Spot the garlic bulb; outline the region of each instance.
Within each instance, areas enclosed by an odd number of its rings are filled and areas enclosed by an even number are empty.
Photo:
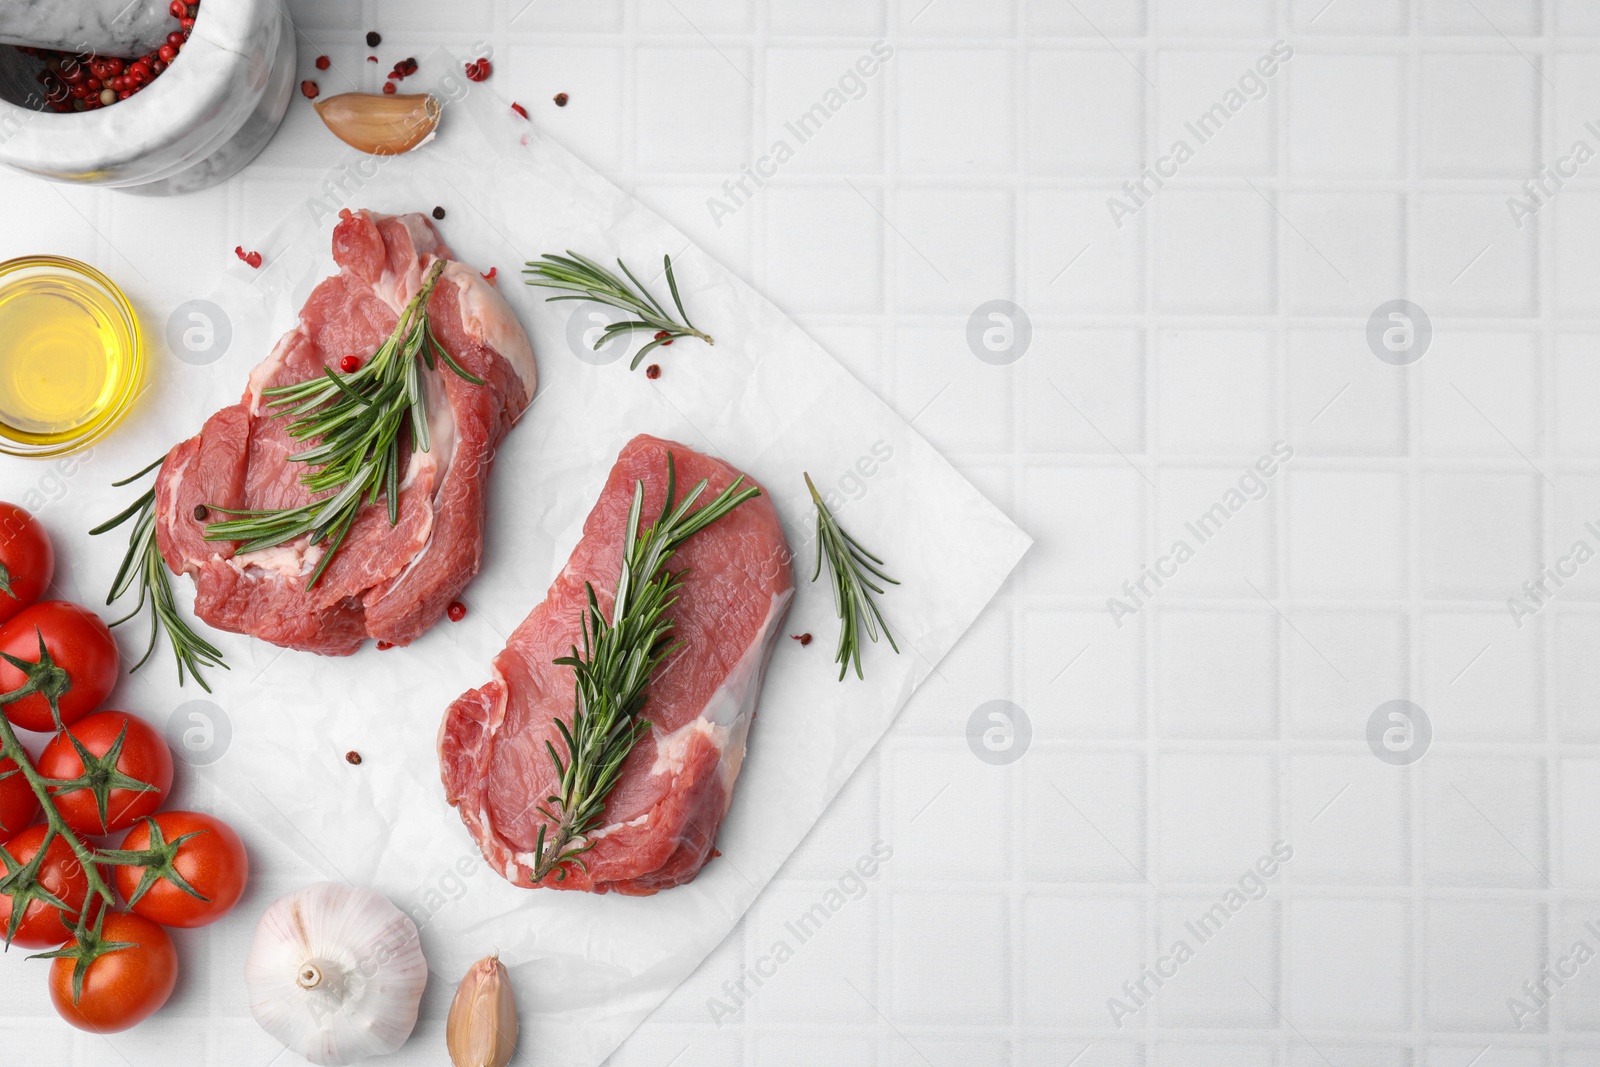
[[[382,895],[370,890],[331,883],[317,883],[275,901],[261,917],[244,970],[252,1014],[263,1028],[290,1049],[319,1065],[342,1065],[398,1050],[413,1030],[428,972],[415,923]]]
[[[515,1004],[508,973],[495,955],[477,961],[462,980],[453,999],[447,1018],[446,1045],[454,1067],[506,1067],[514,1054],[519,1028]]]
[[[316,102],[314,107],[322,121],[339,139],[361,151],[377,155],[396,155],[412,150],[431,138],[440,120],[441,108],[439,100],[430,94],[380,94],[346,93]]]

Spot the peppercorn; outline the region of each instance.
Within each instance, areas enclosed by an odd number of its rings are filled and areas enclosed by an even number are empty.
[[[205,504],[197,504],[193,510],[193,516],[196,521],[203,521],[209,516],[209,510]]]
[[[451,622],[459,622],[464,618],[467,612],[466,606],[459,601],[452,601],[448,607],[447,612],[447,616]]]
[[[315,67],[319,70],[325,71],[329,69],[331,65],[331,61],[329,57],[325,55],[319,55],[315,61]]]
[[[352,750],[346,753],[345,758],[348,763],[352,765],[360,765],[362,762],[362,758],[358,751]]]
[[[353,355],[347,355],[341,358],[339,366],[341,371],[347,374],[355,373],[361,367],[361,360],[357,357]]]
[[[652,364],[647,367],[646,372],[647,378],[654,380],[659,378],[661,374],[661,367],[657,364]]]
[[[300,84],[300,90],[307,99],[314,99],[320,94],[320,89],[316,81],[309,80],[303,80]]]
[[[369,31],[366,35],[366,44],[370,47],[374,48],[380,45],[382,39],[380,34],[376,31]]]
[[[565,92],[560,92],[554,95],[554,103],[559,107],[566,107],[569,101],[569,95]]]
[[[435,206],[432,212],[432,217],[436,220],[443,220],[446,216],[446,210],[441,206]]]

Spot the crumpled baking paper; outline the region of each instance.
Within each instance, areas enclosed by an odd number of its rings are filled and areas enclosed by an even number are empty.
[[[724,938],[815,822],[915,690],[990,600],[1031,541],[905,422],[771,304],[649,210],[539,132],[490,91],[447,76],[435,90],[448,100],[438,137],[421,151],[385,161],[351,154],[262,242],[263,269],[233,266],[212,297],[232,328],[228,353],[204,372],[180,367],[159,384],[159,415],[146,411],[93,457],[93,474],[131,473],[242,392],[248,371],[292,324],[311,286],[333,271],[329,236],[340,206],[394,213],[448,209],[439,229],[458,256],[496,279],[533,340],[541,378],[536,398],[499,450],[490,487],[484,569],[465,591],[466,619],[440,622],[413,646],[334,659],[284,650],[234,634],[216,635],[233,669],[209,672],[215,692],[181,742],[214,748],[190,754],[274,833],[329,877],[379,889],[416,920],[432,971],[451,989],[473,960],[496,950],[511,970],[520,1005],[525,1061],[570,1067],[600,1064]],[[645,899],[513,888],[487,867],[440,786],[435,750],[436,729],[450,700],[488,678],[488,663],[565,563],[621,445],[645,431],[721,456],[768,487],[794,547],[798,592],[786,631],[817,635],[810,647],[782,638],[765,682],[742,773],[713,858],[693,883]],[[587,352],[599,308],[554,302],[521,282],[524,261],[570,248],[609,265],[619,255],[667,301],[660,257],[670,253],[686,309],[716,346],[685,339],[648,357],[664,368],[658,381],[628,370],[629,351]],[[897,656],[882,642],[864,649],[866,679],[839,681],[831,657],[838,629],[826,580],[812,586],[813,514],[802,471],[829,494],[839,520],[901,580],[881,601],[902,649]],[[205,693],[178,685],[165,645],[135,687],[141,706],[168,701],[181,725]],[[84,583],[108,581],[121,545],[97,537]],[[188,579],[177,580],[181,603],[192,598]],[[428,69],[461,69],[443,58]]]

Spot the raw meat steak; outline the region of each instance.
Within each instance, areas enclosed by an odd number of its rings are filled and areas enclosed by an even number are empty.
[[[252,372],[243,399],[208,418],[200,433],[171,450],[157,478],[156,501],[158,546],[169,569],[196,579],[195,613],[212,627],[249,634],[288,648],[347,656],[370,637],[403,646],[418,637],[436,621],[479,569],[487,476],[496,447],[535,394],[536,370],[528,337],[501,296],[472,266],[456,262],[428,219],[417,213],[394,217],[344,210],[333,234],[333,253],[341,272],[318,283],[302,309],[299,323]],[[308,468],[285,458],[309,446],[288,436],[287,419],[270,416],[262,390],[305,380],[353,355],[364,363],[391,333],[434,261],[449,261],[427,304],[435,334],[454,360],[486,384],[473,385],[442,366],[424,375],[432,443],[430,452],[413,452],[402,477],[398,524],[390,526],[384,503],[365,508],[315,588],[305,586],[324,549],[303,538],[269,549],[239,554],[237,542],[204,540],[204,526],[223,517],[200,508],[267,509],[299,506],[312,498],[299,480]]]
[[[764,494],[744,503],[687,541],[667,566],[689,572],[671,616],[681,649],[651,680],[642,714],[652,727],[628,756],[583,871],[570,864],[564,881],[547,874],[541,885],[554,888],[645,895],[690,881],[707,861],[738,776],[765,669],[792,595],[791,554],[771,500]],[[444,788],[491,866],[515,885],[531,887],[538,827],[545,819],[537,810],[557,782],[545,745],[548,739],[565,752],[552,719],[570,721],[575,699],[573,671],[552,663],[579,642],[586,581],[593,583],[601,608],[609,614],[621,565],[624,530],[636,481],[645,483],[643,525],[655,520],[663,505],[669,448],[674,456],[680,493],[703,478],[710,479],[701,506],[740,474],[719,460],[653,437],[639,435],[624,447],[584,528],[583,536],[543,602],[533,609],[492,664],[492,680],[457,699],[445,713],[438,740]]]

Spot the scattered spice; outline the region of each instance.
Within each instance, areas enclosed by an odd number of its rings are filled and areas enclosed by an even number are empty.
[[[391,642],[381,640],[376,643],[376,648],[381,651],[390,649],[396,646]]]
[[[203,521],[209,516],[209,510],[205,504],[197,504],[193,510],[193,516],[196,521]]]
[[[367,58],[367,62],[377,64],[379,59],[374,55],[369,55]]]
[[[661,374],[661,367],[657,364],[650,364],[646,370],[646,376],[650,379],[658,379]]]
[[[672,336],[666,330],[659,330],[653,336],[653,340],[659,343],[662,347],[669,346],[673,343]]]
[[[446,210],[441,206],[435,206],[432,212],[432,217],[436,220],[443,220],[446,216]]]
[[[339,367],[342,372],[348,374],[354,373],[360,369],[361,365],[361,361],[359,357],[352,355],[346,355],[340,359]]]
[[[792,639],[797,641],[803,647],[807,646],[812,642],[813,638],[809,631],[798,635],[790,635]]]
[[[238,258],[253,268],[258,270],[261,266],[263,261],[261,254],[257,251],[246,252],[241,246],[236,246],[235,253]]]
[[[348,763],[352,765],[360,765],[362,762],[362,758],[358,751],[352,750],[346,753],[345,758]]]
[[[392,81],[388,81],[383,86],[382,90],[384,94],[391,95],[396,94],[396,84]]]
[[[315,63],[316,69],[324,71],[328,70],[331,65],[331,61],[329,57],[325,55],[321,55],[316,58]]]
[[[376,31],[368,31],[365,38],[367,46],[373,48],[378,47],[381,43],[382,39],[380,34]]]
[[[303,80],[300,84],[300,92],[308,99],[315,99],[320,93],[320,89],[316,81],[309,80]]]
[[[558,92],[553,99],[557,107],[566,107],[569,101],[569,95],[565,92]]]
[[[492,73],[492,65],[487,58],[481,58],[465,65],[465,75],[470,81],[477,82],[486,81]]]
[[[524,107],[517,102],[513,101],[510,106],[513,111],[525,120],[529,118],[528,113]]]
[[[452,601],[447,609],[447,616],[451,622],[459,622],[467,615],[467,607],[459,601]]]
[[[480,275],[487,281],[493,282],[497,275],[497,267],[491,267],[489,271]]]

